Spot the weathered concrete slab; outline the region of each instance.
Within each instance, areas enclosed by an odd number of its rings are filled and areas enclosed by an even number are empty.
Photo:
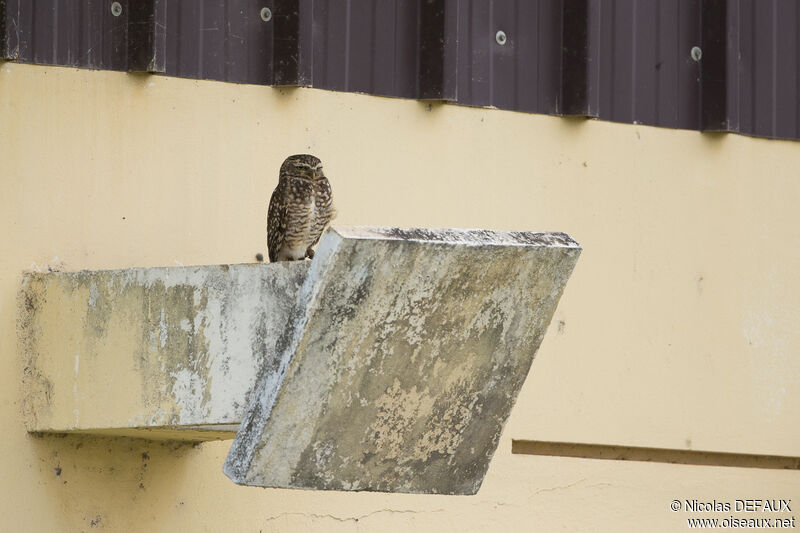
[[[198,440],[229,438],[241,427],[224,469],[237,483],[277,487],[467,494],[478,490],[503,427],[581,249],[567,235],[477,231],[340,228],[325,235],[312,262],[27,274],[20,294],[19,343],[25,362],[23,407],[30,432],[76,432],[151,438]]]
[[[406,230],[371,228],[339,228],[324,235],[299,294],[291,329],[277,342],[278,365],[262,369],[251,403],[227,459],[224,472],[238,484],[271,487],[426,493],[473,494],[479,489],[502,430],[580,252],[580,246],[565,234],[441,230]]]
[[[297,292],[310,264],[294,263],[157,268],[104,271],[65,272],[26,274],[20,294],[19,334],[20,351],[25,359],[25,389],[24,408],[27,430],[41,432],[82,432],[150,438],[201,440],[234,437],[259,371],[274,366],[274,340],[283,333],[294,306]]]

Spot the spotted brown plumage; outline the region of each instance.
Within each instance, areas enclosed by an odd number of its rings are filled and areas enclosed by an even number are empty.
[[[288,157],[281,166],[278,185],[273,192],[270,200],[267,223],[267,241],[270,262],[300,260],[313,257],[314,249],[326,227],[335,216],[330,183],[323,173],[321,161],[313,155],[300,154]]]

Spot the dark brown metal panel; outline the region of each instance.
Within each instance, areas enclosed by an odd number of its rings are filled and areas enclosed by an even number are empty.
[[[679,88],[682,80],[682,69],[691,57],[691,47],[701,44],[700,40],[692,43],[684,43],[676,30],[681,24],[681,11],[679,2],[665,1],[659,1],[657,13],[657,25],[652,31],[657,36],[654,62],[642,68],[652,69],[655,79],[653,98],[655,105],[656,115],[652,122],[647,123],[656,125],[662,123],[670,127],[678,127],[681,122],[682,104],[681,92]],[[689,93],[699,87],[690,85]]]
[[[273,45],[274,39],[275,21],[274,8],[271,21],[264,21],[261,15],[262,9],[275,6],[269,2],[256,2],[250,1],[245,9],[244,16],[245,22],[244,26],[246,33],[244,37],[246,48],[246,56],[240,59],[234,58],[229,59],[233,62],[239,61],[247,65],[246,81],[242,81],[248,83],[265,85],[274,83],[274,50]]]
[[[348,1],[345,8],[347,13],[345,36],[346,59],[345,90],[356,92],[369,93],[373,91],[374,83],[374,76],[378,71],[374,62],[375,50],[375,7],[374,2],[355,1]]]
[[[800,86],[798,82],[800,55],[800,40],[797,36],[800,32],[800,10],[797,0],[775,0],[773,16],[774,24],[774,51],[772,55],[774,76],[774,99],[772,112],[774,117],[774,126],[773,137],[782,138],[800,137],[798,114],[798,97],[800,93]]]
[[[592,116],[589,99],[590,19],[590,15],[595,11],[590,11],[589,0],[563,0],[561,25],[562,31],[561,86],[561,95],[560,110],[561,114],[574,115]]]
[[[599,118],[624,122],[633,122],[634,118],[633,108],[635,93],[633,62],[635,45],[634,34],[634,0],[608,0],[601,3],[601,27],[607,28],[602,33],[603,39],[600,44],[600,59],[601,65]]]
[[[597,70],[589,69],[598,79],[590,79],[599,118],[616,121],[695,129],[700,128],[701,65],[691,57],[691,48],[701,44],[700,20],[701,16],[700,0],[595,0],[598,4],[596,14],[596,49],[592,50],[590,60],[598,63]]]
[[[296,0],[277,0],[273,3],[254,0],[166,0],[165,17],[165,74],[190,78],[222,80],[239,83],[273,84],[273,29],[278,22],[276,12],[288,4],[297,4]],[[295,27],[293,40],[295,48],[280,56],[284,58],[296,58],[297,36]],[[296,84],[296,59],[292,63],[295,70],[291,72],[291,85]],[[269,9],[268,20],[262,18],[263,8]],[[288,69],[287,64],[282,64],[282,74]],[[281,18],[281,22],[285,24],[287,18]],[[297,11],[290,6],[289,11]]]
[[[402,95],[397,81],[408,76],[397,73],[400,66],[396,61],[398,34],[402,31],[399,26],[399,2],[395,0],[388,0],[380,2],[375,2],[374,25],[378,31],[373,31],[374,45],[374,54],[371,60],[372,71],[376,72],[377,68],[381,68],[381,75],[374,76],[372,80],[374,93],[381,95]]]
[[[798,107],[798,79],[800,52],[798,33],[800,26],[800,10],[795,0],[727,0],[726,5],[726,107],[725,112],[727,123],[723,129],[751,135],[800,139]]]
[[[754,60],[753,65],[753,87],[754,131],[767,136],[775,136],[776,130],[775,102],[776,94],[776,49],[777,39],[775,34],[776,2],[772,0],[757,0],[753,5],[752,11],[753,37],[752,45],[753,49],[751,56]]]
[[[678,110],[675,122],[666,123],[669,127],[691,129],[701,129],[702,125],[701,99],[702,61],[695,61],[691,55],[692,48],[702,43],[701,24],[702,4],[701,0],[681,0],[677,3],[679,7],[678,44],[674,50],[664,52],[674,58],[678,65]],[[658,0],[665,3],[671,0]],[[651,125],[661,125],[656,122]]]
[[[67,0],[11,0],[4,3],[3,14],[8,22],[4,36],[6,56],[22,62],[115,70],[140,70],[163,71],[164,53],[164,35],[163,20],[160,25],[157,16],[162,19],[165,12],[165,0],[138,0],[129,4],[128,0],[88,0],[79,2]]]
[[[7,58],[7,40],[5,20],[6,20],[6,0],[0,0],[0,59]]]
[[[563,5],[561,1],[496,0],[486,3],[472,0],[469,32],[463,40],[470,54],[462,54],[462,67],[472,72],[469,77],[460,77],[460,82],[469,84],[471,90],[463,92],[459,86],[459,102],[471,105],[489,105],[504,109],[555,114],[562,114],[562,63],[563,57],[562,29]]]
[[[757,15],[756,2],[752,0],[734,1],[735,9],[730,21],[737,29],[738,46],[731,54],[734,60],[734,68],[730,68],[727,81],[728,85],[733,85],[736,89],[735,93],[729,101],[728,112],[736,117],[739,131],[746,132],[756,132],[756,81],[755,76],[757,59],[755,46],[756,40],[756,30],[755,19]]]
[[[148,72],[161,73],[166,72],[166,53],[167,31],[167,6],[168,0],[152,0],[153,4],[152,31],[151,30],[152,40],[148,44],[152,57],[147,67]],[[132,39],[129,34],[129,46]]]
[[[168,46],[167,65],[167,72],[173,75],[190,78],[203,78],[202,64],[203,34],[200,30],[202,26],[204,2],[188,0],[171,0],[168,5],[167,21],[168,25],[168,33],[175,46]]]
[[[419,98],[428,99],[445,99],[445,51],[446,27],[446,0],[422,0],[419,13],[419,57],[418,92]],[[457,5],[454,1],[451,5]]]
[[[444,32],[443,63],[442,94],[440,99],[452,101],[457,101],[458,97],[458,53],[460,41],[459,12],[461,0],[445,0],[444,5]]]
[[[375,63],[376,43],[375,39],[376,33],[375,21],[376,11],[374,2],[355,1],[349,1],[345,7],[346,12],[345,45],[346,62],[345,83],[346,90],[354,92],[370,93],[374,91],[374,78],[381,73],[382,66]]]
[[[127,40],[128,51],[128,63],[127,67],[128,71],[159,72],[165,72],[166,68],[166,8],[167,0],[139,0],[130,3],[130,9]]]
[[[314,0],[274,0],[272,7],[272,18],[264,29],[263,43],[266,49],[271,50],[271,61],[263,64],[272,68],[271,78],[274,85],[302,86],[312,86],[314,55],[313,24],[317,17]],[[265,78],[270,79],[270,73],[265,73]]]
[[[419,75],[420,43],[420,0],[398,0],[394,33],[395,37],[395,50],[396,56],[393,63],[394,76],[396,77],[397,93],[388,93],[387,96],[398,96],[410,98],[419,97],[419,84],[418,79]]]
[[[81,6],[81,2],[71,2],[67,0],[55,0],[51,2],[36,0],[35,4],[60,4],[53,11],[56,17],[70,19],[74,16],[74,10],[83,10],[87,38],[86,48],[78,48],[77,66],[87,66],[91,68],[116,70],[123,71],[127,70],[127,36],[129,8],[129,0],[121,0],[122,12],[119,16],[113,16],[111,8],[114,2],[102,1],[87,2],[85,6]],[[51,49],[54,33],[46,31],[36,33],[38,44],[35,51],[48,57],[47,63],[53,58],[57,64],[56,53],[57,45]],[[59,28],[59,21],[54,19],[52,29]],[[41,15],[47,16],[49,11],[45,8]]]
[[[388,36],[378,37],[380,30],[377,26],[372,33],[374,40],[371,84],[374,94],[412,98],[431,97],[436,89],[429,80],[427,85],[423,84],[427,92],[422,94],[420,80],[420,68],[427,68],[429,76],[436,76],[435,72],[429,71],[436,68],[436,58],[430,59],[430,54],[437,52],[428,47],[423,50],[424,37],[421,31],[423,24],[421,17],[421,2],[417,0],[398,0],[386,3],[392,5],[394,13],[393,20],[387,29]],[[379,79],[392,79],[392,87],[387,90],[380,90]],[[428,28],[424,30],[435,32],[430,39],[440,39],[443,28]],[[386,17],[385,11],[377,12],[373,24],[377,24],[377,16]],[[358,20],[348,28],[351,33],[358,27]],[[422,54],[429,54],[423,66]],[[385,62],[376,60],[379,55],[385,58]],[[352,39],[350,47],[354,46]]]
[[[536,24],[538,28],[537,50],[535,55],[531,55],[531,60],[537,64],[538,78],[536,89],[537,93],[537,109],[531,111],[550,114],[565,114],[571,112],[564,109],[562,103],[563,90],[562,86],[563,68],[569,59],[563,56],[564,49],[562,39],[564,31],[564,6],[562,0],[538,0]],[[528,60],[523,54],[518,63],[525,69],[532,68]],[[517,0],[525,4],[528,0]]]
[[[314,7],[316,25],[314,29],[314,50],[320,52],[314,54],[314,83],[317,87],[335,90],[347,91],[348,81],[347,75],[349,66],[347,61],[348,47],[347,35],[349,30],[348,19],[348,8],[351,2],[347,0],[333,0],[326,2],[317,2]]]
[[[728,0],[703,0],[702,11],[702,91],[701,95],[702,101],[702,129],[707,130],[727,131],[732,127],[728,115],[728,40],[727,36],[728,24]]]
[[[494,106],[506,109],[515,109],[517,105],[517,68],[519,29],[517,12],[518,4],[517,0],[490,0],[489,5],[489,34],[477,36],[477,41],[484,40],[489,43],[488,50],[489,86],[489,103]],[[498,30],[505,33],[505,44],[499,44],[496,37]]]
[[[597,13],[599,30],[599,35],[594,60],[599,64],[597,84],[597,90],[598,116],[608,117],[613,114],[615,100],[614,96],[618,90],[616,86],[616,63],[614,59],[617,52],[618,33],[616,29],[615,12],[614,7],[617,3],[612,0],[597,0],[600,8]]]
[[[797,105],[800,92],[800,40],[797,35],[800,24],[800,8],[795,0],[729,0],[727,8],[728,51],[727,66],[727,115],[729,119],[729,130],[752,135],[780,138],[800,138],[800,110]]]
[[[537,112],[541,109],[540,100],[540,65],[539,58],[542,54],[540,49],[541,21],[539,14],[542,2],[538,1],[524,2],[515,3],[515,23],[509,38],[510,44],[515,50],[514,58],[513,107],[522,111]]]
[[[724,69],[724,92],[725,107],[721,114],[719,130],[736,132],[740,131],[740,116],[738,103],[740,94],[739,79],[741,34],[738,30],[734,32],[728,28],[739,28],[740,8],[738,0],[717,0],[725,5],[725,66],[717,66],[716,69]],[[708,61],[704,65],[704,72],[709,66]],[[714,124],[710,124],[709,129],[714,130]]]
[[[734,131],[753,131],[753,110],[751,105],[753,101],[752,70],[754,60],[752,56],[753,44],[753,36],[752,25],[748,24],[751,19],[754,3],[744,1],[734,0],[728,2],[728,28],[737,29],[729,38],[726,83],[728,88],[726,107],[728,115],[730,129]]]
[[[127,70],[127,44],[128,0],[119,0],[121,11],[115,16],[111,9],[113,2],[109,0],[87,0],[80,2],[65,0],[10,0],[5,3],[6,37],[6,52],[8,57],[24,62],[116,70]]]
[[[6,24],[7,14],[10,10],[16,7],[18,0],[0,0],[0,59],[13,59],[13,56],[9,46],[9,29]]]
[[[455,75],[455,51],[446,49],[445,41],[457,47],[455,20],[447,17],[448,9],[457,9],[457,0],[387,0],[379,3],[366,0],[332,0],[314,3],[313,36],[301,38],[301,49],[313,49],[313,87],[412,98],[437,99],[454,99],[456,90]]]
[[[601,26],[601,0],[587,0],[587,34],[586,38],[587,42],[586,61],[586,85],[587,115],[594,117],[599,116],[600,102],[600,82],[601,64],[599,60],[601,48],[600,45],[605,26]]]
[[[225,47],[226,41],[227,17],[226,4],[225,0],[207,0],[199,3],[202,9],[199,15],[200,25],[198,33],[202,47],[200,51],[201,77],[207,79],[228,80],[226,65],[226,51]]]
[[[463,46],[459,46],[458,77],[458,102],[463,104],[481,106],[491,106],[491,56],[494,39],[490,24],[491,2],[482,0],[464,0],[459,12],[462,22],[458,27],[463,28]]]
[[[248,23],[251,18],[260,18],[260,14],[255,11],[248,13],[250,7],[249,2],[237,1],[228,1],[222,3],[225,24],[222,33],[221,46],[224,59],[224,68],[223,75],[226,80],[234,81],[249,82],[248,39]]]
[[[299,52],[298,85],[305,86],[313,86],[314,66],[313,62],[314,56],[315,38],[314,9],[316,3],[324,2],[324,0],[299,0],[300,21],[299,24],[299,38],[301,45]]]
[[[79,9],[72,9],[66,2],[53,2],[51,6],[46,6],[47,9],[41,10],[35,15],[46,18],[52,17],[53,24],[51,32],[37,32],[40,33],[49,33],[52,40],[52,47],[49,51],[52,55],[48,54],[45,50],[38,49],[36,53],[43,53],[43,58],[49,63],[81,66],[78,54],[80,50],[79,33],[81,21]],[[44,3],[38,3],[39,6],[44,7]]]
[[[226,11],[226,28],[222,43],[226,67],[225,73],[226,81],[233,81],[238,83],[267,84],[275,84],[273,66],[275,60],[274,51],[274,35],[279,19],[275,12],[277,3],[254,0],[227,0]],[[298,70],[298,84],[303,85],[302,71]],[[262,12],[265,8],[270,11],[262,17]],[[301,1],[301,14],[305,7]],[[307,19],[310,23],[310,15]]]
[[[659,60],[661,62],[660,35],[661,1],[655,2],[634,2],[632,6],[633,10],[632,38],[631,45],[632,52],[631,57],[631,116],[638,122],[648,124],[658,124],[659,118],[661,93]],[[674,5],[674,1],[668,0],[670,4]]]
[[[4,36],[4,58],[12,60],[17,60],[20,56],[19,52],[20,32],[22,24],[30,24],[30,21],[23,20],[20,16],[20,0],[4,0],[4,23],[5,27]]]
[[[463,0],[460,4],[458,15],[459,44],[457,70],[457,101],[462,104],[495,107],[506,109],[557,114],[563,112],[561,106],[562,90],[562,1],[494,0],[487,2],[480,0]]]

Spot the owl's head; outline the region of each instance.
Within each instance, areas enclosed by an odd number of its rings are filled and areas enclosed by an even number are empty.
[[[316,157],[309,154],[290,155],[283,163],[280,170],[280,176],[290,175],[296,177],[301,177],[313,180],[324,178],[322,162]]]

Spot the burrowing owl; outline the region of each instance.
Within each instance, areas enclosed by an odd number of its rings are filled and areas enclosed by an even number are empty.
[[[267,226],[269,258],[271,262],[300,260],[314,257],[314,248],[326,227],[335,216],[335,210],[332,203],[332,193],[330,183],[323,173],[321,161],[313,155],[301,154],[288,157],[280,167],[279,182],[272,194],[269,205]]]

